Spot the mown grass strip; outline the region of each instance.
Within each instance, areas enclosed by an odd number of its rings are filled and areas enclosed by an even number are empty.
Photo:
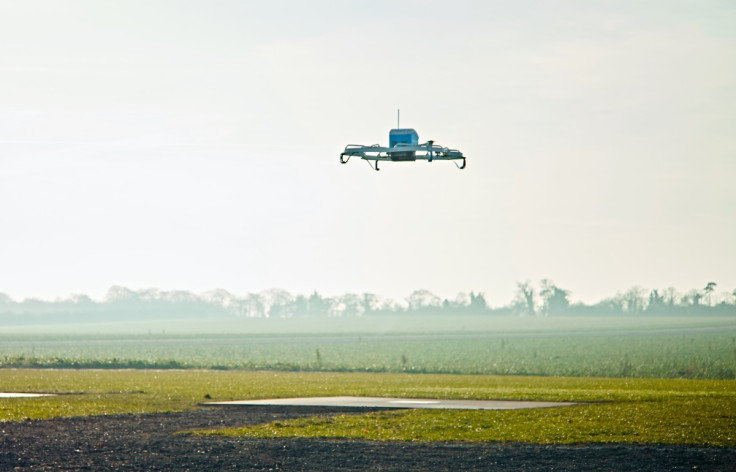
[[[0,399],[0,421],[109,414],[163,412],[201,408],[199,402],[265,398],[330,395],[593,402],[573,407],[514,411],[403,411],[289,421],[241,429],[200,432],[196,434],[219,434],[256,437],[329,437],[411,441],[521,441],[543,443],[610,442],[689,444],[736,447],[736,382],[725,380],[639,379],[495,376],[340,373],[299,373],[230,371],[68,370],[0,369],[0,391],[58,393],[57,397]]]

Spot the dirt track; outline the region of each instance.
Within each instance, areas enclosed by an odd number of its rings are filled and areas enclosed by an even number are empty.
[[[0,424],[0,470],[114,470],[209,471],[232,470],[257,471],[282,470],[290,471],[371,470],[461,471],[470,470],[597,470],[605,471],[644,470],[736,470],[736,449],[699,448],[672,446],[589,445],[554,446],[496,443],[443,443],[423,444],[333,440],[241,439],[190,437],[172,434],[184,430],[253,424],[288,418],[345,412],[349,410],[301,407],[252,407],[212,408],[189,412],[164,414],[109,416]]]

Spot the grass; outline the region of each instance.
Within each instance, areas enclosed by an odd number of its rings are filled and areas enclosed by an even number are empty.
[[[273,423],[251,427],[192,433],[195,434],[258,438],[281,437],[341,438],[375,440],[410,441],[506,441],[553,444],[601,442],[678,444],[736,447],[736,421],[732,412],[736,403],[722,398],[648,402],[628,402],[530,410],[482,411],[416,410],[397,412],[383,412],[360,415],[341,415],[333,417],[318,417]]]
[[[312,418],[261,425],[249,428],[189,433],[257,437],[322,437],[409,441],[514,441],[547,443],[608,442],[685,444],[736,447],[736,382],[728,380],[644,379],[465,375],[215,371],[193,370],[66,370],[0,369],[0,384],[3,391],[59,393],[56,397],[0,399],[0,421],[109,414],[159,412],[195,409],[208,396],[214,401],[278,397],[349,395],[439,398],[573,401],[587,404],[562,408],[510,411],[444,411],[414,410]]]
[[[512,411],[460,411],[412,410],[292,420],[240,429],[190,433],[258,437],[324,437],[408,441],[515,441],[545,443],[606,442],[688,444],[736,448],[736,319],[712,317],[638,318],[574,317],[454,317],[390,317],[314,320],[243,320],[171,325],[128,324],[124,327],[89,324],[80,332],[51,330],[46,326],[8,328],[0,338],[0,391],[58,393],[55,397],[0,399],[0,422],[88,415],[165,412],[199,408],[198,402],[281,397],[347,395],[435,398],[567,401],[585,403],[565,408]]]

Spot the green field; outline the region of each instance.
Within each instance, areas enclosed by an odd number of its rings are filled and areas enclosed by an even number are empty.
[[[195,409],[200,401],[276,397],[350,395],[444,398],[573,401],[585,404],[560,408],[511,411],[408,411],[322,417],[268,424],[240,430],[201,432],[196,434],[231,434],[255,437],[335,437],[419,441],[449,440],[468,441],[514,441],[548,443],[607,442],[687,444],[736,447],[736,382],[720,380],[571,378],[468,375],[207,371],[0,369],[0,384],[5,391],[56,392],[56,397],[0,399],[0,421],[87,415],[153,412]]]
[[[609,442],[689,444],[736,448],[736,319],[729,317],[487,317],[483,316],[427,317],[400,316],[329,319],[224,319],[4,327],[0,339],[0,391],[59,393],[54,397],[0,399],[0,421],[91,415],[176,411],[199,408],[198,402],[280,397],[346,395],[513,400],[573,401],[581,404],[565,408],[510,411],[399,411],[295,420],[229,431],[189,432],[185,434],[221,434],[255,437],[330,437],[417,441],[515,441],[545,443]]]
[[[586,317],[410,317],[405,316],[337,319],[303,319],[184,321],[180,322],[107,325],[25,327],[6,330],[0,336],[0,367],[99,368],[190,368],[293,371],[382,372],[672,378],[736,379],[736,317],[630,317],[626,318]]]

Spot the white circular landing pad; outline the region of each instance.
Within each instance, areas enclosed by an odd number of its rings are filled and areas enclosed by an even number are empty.
[[[500,410],[557,407],[575,405],[575,403],[567,402],[512,401],[474,400],[425,399],[375,397],[361,397],[341,396],[339,397],[314,397],[252,400],[202,403],[203,405],[214,406],[314,406],[337,407],[376,408],[394,408],[453,409]]]
[[[0,398],[29,398],[34,397],[53,396],[53,394],[26,393],[6,393],[0,392]]]

